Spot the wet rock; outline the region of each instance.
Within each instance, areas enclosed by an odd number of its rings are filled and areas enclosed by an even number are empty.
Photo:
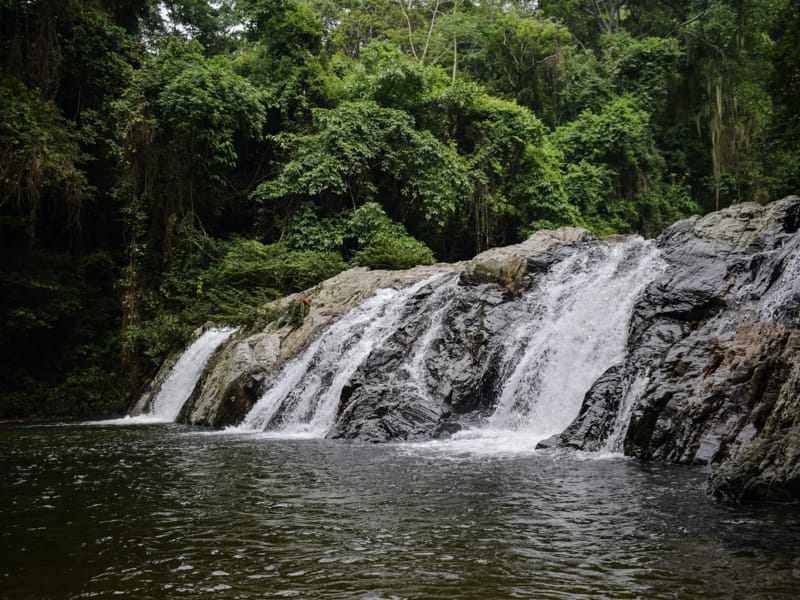
[[[538,322],[546,290],[540,287],[552,265],[580,252],[590,255],[589,263],[606,255],[611,245],[597,240],[584,230],[569,228],[550,232],[540,231],[524,243],[508,248],[490,251],[467,263],[458,278],[443,278],[431,289],[406,298],[402,327],[382,341],[381,345],[361,362],[351,378],[351,384],[341,398],[341,412],[328,437],[368,439],[374,441],[432,439],[482,424],[493,414],[514,365],[509,349],[516,349],[518,361],[527,345],[516,338],[521,324]]]
[[[624,354],[591,384],[576,419],[559,435],[541,443],[548,448],[557,445],[591,451],[618,451],[642,459],[708,466],[710,494],[738,501],[800,499],[800,214],[800,197],[791,197],[765,206],[745,204],[677,223],[656,240],[664,261],[633,307]],[[238,423],[275,379],[281,367],[310,344],[331,323],[383,287],[405,287],[437,273],[448,274],[422,286],[406,298],[399,324],[349,372],[328,437],[377,441],[435,439],[481,423],[494,412],[509,372],[503,361],[519,323],[530,319],[541,306],[524,300],[527,292],[541,290],[547,274],[568,257],[608,255],[598,251],[625,240],[619,236],[600,241],[584,230],[567,228],[552,232],[538,232],[522,244],[488,251],[465,263],[391,272],[354,269],[270,306],[273,313],[294,311],[292,319],[275,318],[263,328],[236,334],[215,357],[208,372],[182,412],[182,421],[217,426]]]
[[[184,406],[179,417],[179,422],[220,427],[239,423],[259,398],[263,390],[285,363],[308,345],[312,339],[340,315],[361,303],[379,288],[405,287],[439,272],[453,270],[453,265],[435,265],[401,271],[371,270],[357,268],[346,271],[300,294],[295,294],[279,300],[265,307],[265,313],[273,315],[272,320],[262,327],[255,330],[240,332],[231,338],[211,362],[200,384]],[[290,311],[295,311],[291,318],[284,318]]]
[[[407,271],[387,271],[349,270],[307,291],[276,302],[267,309],[276,312],[301,304],[303,314],[300,323],[289,323],[277,318],[258,331],[241,332],[234,336],[215,357],[197,390],[185,405],[179,418],[182,422],[219,427],[240,422],[287,361],[299,353],[334,320],[372,295],[378,288],[405,287],[437,273],[448,273],[460,278],[460,294],[438,318],[442,319],[441,336],[428,341],[440,350],[423,367],[421,381],[411,381],[404,366],[408,359],[409,349],[428,327],[428,297],[438,291],[433,285],[422,287],[408,303],[404,324],[366,358],[343,390],[338,420],[329,436],[378,440],[430,438],[461,427],[461,418],[474,420],[474,414],[490,414],[498,388],[496,365],[507,331],[519,321],[525,308],[512,302],[516,294],[534,284],[536,277],[557,261],[578,250],[581,241],[595,239],[588,231],[572,227],[553,231],[539,231],[520,245],[487,251],[466,264],[414,268]]]
[[[624,437],[618,441],[626,454],[640,458],[712,466],[709,491],[716,496],[733,500],[800,499],[799,472],[800,400],[798,381],[800,321],[800,237],[797,233],[800,198],[792,197],[764,206],[745,204],[675,224],[657,240],[668,268],[647,288],[633,311],[625,363],[597,380],[587,393],[580,414],[558,440],[561,445],[589,450],[607,447],[617,419],[625,416],[617,405],[628,401],[630,418],[623,426]],[[629,392],[633,381],[644,382],[634,395]]]
[[[461,282],[469,285],[493,283],[515,291],[523,286],[525,276],[531,273],[546,271],[556,256],[551,252],[554,247],[565,243],[587,241],[595,239],[593,233],[581,228],[565,227],[555,230],[542,230],[535,233],[522,243],[509,246],[489,249],[466,263]]]
[[[753,402],[748,426],[740,431],[733,449],[725,458],[710,479],[709,489],[716,497],[743,502],[760,501],[798,501],[800,497],[800,359],[800,336],[795,330],[781,343],[774,344],[770,360],[756,369],[750,382]]]
[[[418,294],[408,300],[404,324],[360,364],[341,399],[340,412],[329,437],[375,441],[432,439],[461,429],[461,414],[472,420],[476,413],[488,416],[494,406],[498,385],[494,367],[502,352],[503,333],[515,323],[515,307],[506,291],[493,283],[452,289],[452,281],[442,280],[440,312],[432,315],[426,294]],[[425,360],[414,365],[414,352],[425,353]],[[425,343],[432,351],[414,346]],[[446,286],[451,286],[452,292],[448,296]]]

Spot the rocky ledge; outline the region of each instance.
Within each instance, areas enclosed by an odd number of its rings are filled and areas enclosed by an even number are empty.
[[[449,306],[447,351],[426,370],[432,393],[423,398],[408,392],[405,378],[394,370],[408,356],[410,340],[422,334],[433,286],[425,286],[407,300],[402,327],[364,361],[342,392],[339,420],[328,436],[365,439],[371,441],[426,439],[461,427],[454,423],[454,409],[459,417],[480,409],[481,415],[490,410],[494,397],[487,389],[494,386],[492,363],[503,343],[502,332],[519,320],[521,307],[510,301],[553,261],[594,236],[584,229],[564,228],[557,231],[539,231],[519,245],[492,249],[463,264],[441,264],[402,271],[369,270],[364,268],[350,269],[304,292],[276,301],[263,308],[268,324],[237,333],[214,356],[203,377],[180,412],[179,422],[220,428],[239,424],[287,362],[307,347],[330,324],[382,288],[405,288],[441,273],[440,285],[458,278],[463,295]],[[166,364],[156,381],[169,371],[172,362]]]
[[[181,410],[179,421],[195,425],[206,425],[219,428],[238,424],[254,404],[266,386],[284,364],[309,344],[311,340],[340,315],[357,306],[380,288],[405,287],[437,273],[452,270],[452,265],[439,264],[402,271],[369,270],[365,268],[356,268],[341,273],[299,294],[294,294],[271,303],[263,309],[268,317],[268,324],[238,333],[214,357],[202,380]]]

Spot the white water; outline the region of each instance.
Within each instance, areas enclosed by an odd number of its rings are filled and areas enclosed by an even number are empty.
[[[235,332],[236,328],[225,327],[221,328],[210,328],[204,332],[185,350],[172,367],[151,402],[146,412],[117,419],[92,422],[99,425],[110,424],[124,425],[129,424],[150,424],[174,422],[184,404],[188,399],[203,373],[209,360],[220,346]]]
[[[408,299],[428,285],[447,275],[436,275],[401,290],[383,289],[336,321],[301,354],[286,365],[277,376],[273,384],[253,407],[239,427],[229,429],[233,431],[265,431],[281,437],[324,437],[334,424],[342,390],[361,363],[401,326]]]
[[[578,414],[585,394],[598,377],[610,367],[624,360],[626,338],[633,305],[644,288],[664,267],[654,246],[639,238],[624,243],[597,247],[591,252],[579,252],[556,265],[527,296],[531,319],[519,324],[509,339],[502,372],[505,380],[495,412],[483,427],[459,432],[449,440],[423,443],[420,447],[481,454],[501,454],[533,451],[539,442],[563,431]],[[627,406],[622,399],[620,406],[630,414],[634,400]],[[616,435],[611,444],[616,447]]]
[[[800,296],[800,250],[788,255],[783,265],[782,272],[778,278],[758,302],[756,316],[757,320],[774,320],[785,306],[794,306]]]
[[[414,389],[424,398],[431,398],[425,379],[425,368],[426,358],[432,350],[433,343],[443,333],[443,319],[450,305],[450,300],[455,296],[456,286],[455,278],[450,284],[436,290],[427,303],[428,323],[424,334],[419,339],[415,340],[401,368],[413,383]]]
[[[172,368],[152,401],[148,415],[156,418],[160,418],[167,422],[171,422],[176,419],[183,405],[191,394],[205,369],[207,363],[216,350],[234,333],[237,329],[225,327],[223,328],[210,328],[197,338],[181,356]]]
[[[630,420],[633,410],[637,403],[642,397],[649,381],[648,374],[640,374],[626,385],[615,416],[613,428],[600,451],[601,453],[616,454],[621,454],[623,451],[623,443],[630,424]]]

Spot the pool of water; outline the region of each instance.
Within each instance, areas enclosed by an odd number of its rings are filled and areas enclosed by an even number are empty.
[[[280,440],[254,435],[214,434],[171,425],[82,425],[16,426],[0,426],[0,540],[0,598],[185,597],[254,598],[272,597],[374,599],[405,598],[499,599],[504,598],[796,598],[800,593],[800,510],[786,507],[734,508],[712,502],[703,495],[703,472],[685,468],[559,453],[475,453],[444,445],[364,445],[322,440]]]

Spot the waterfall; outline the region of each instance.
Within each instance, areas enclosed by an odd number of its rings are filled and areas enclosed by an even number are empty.
[[[373,350],[381,347],[382,342],[395,333],[409,316],[408,300],[436,282],[450,277],[449,289],[455,285],[455,278],[450,274],[439,274],[402,289],[381,289],[359,306],[349,311],[320,335],[304,352],[286,364],[237,429],[247,431],[267,431],[283,436],[324,437],[335,422],[342,391],[358,367]],[[443,293],[437,285],[431,294],[434,298]]]
[[[791,312],[800,302],[800,239],[796,238],[780,250],[780,256],[777,261],[780,267],[777,277],[768,288],[763,296],[757,299],[756,320],[777,320],[784,316],[792,320],[792,316],[797,319],[797,314],[795,310],[793,315],[786,315],[787,308]]]
[[[208,362],[216,351],[237,329],[224,326],[223,328],[209,328],[193,341],[173,365],[163,382],[141,415],[131,418],[143,422],[174,422],[183,406],[193,391],[203,373]]]
[[[447,442],[433,442],[427,445],[477,453],[527,452],[534,449],[539,442],[563,431],[579,413],[586,392],[605,371],[625,359],[627,337],[633,306],[644,289],[666,267],[653,243],[638,238],[621,243],[586,246],[554,265],[521,300],[525,306],[527,318],[519,321],[508,333],[501,359],[497,405],[493,414],[480,426],[458,432]],[[636,382],[620,402],[620,414],[615,421],[615,434],[609,443],[617,451],[619,437],[624,434],[631,411],[644,382]]]
[[[626,383],[614,420],[613,428],[611,432],[600,450],[600,454],[618,454],[623,453],[623,445],[630,423],[630,419],[634,408],[636,404],[642,397],[649,382],[649,376],[646,374],[639,374],[632,381]]]
[[[595,246],[574,254],[554,266],[527,298],[531,319],[518,325],[503,360],[504,381],[496,410],[486,426],[490,430],[502,430],[517,434],[525,445],[532,445],[565,429],[577,415],[585,394],[597,378],[609,368],[623,360],[629,322],[633,305],[643,289],[659,271],[661,263],[656,248],[650,243],[637,238],[623,243]]]
[[[495,450],[499,447],[531,449],[541,440],[563,431],[577,415],[586,391],[608,368],[623,361],[632,308],[641,291],[664,267],[655,245],[638,238],[619,243],[599,243],[583,246],[554,264],[548,272],[538,277],[530,290],[514,301],[518,315],[491,345],[500,365],[495,412],[480,425],[453,435],[453,442]],[[426,365],[435,353],[445,352],[447,313],[461,292],[456,272],[434,276],[403,289],[383,289],[357,307],[344,314],[276,374],[240,426],[232,430],[264,432],[277,436],[324,437],[336,423],[343,390],[371,353],[384,351],[391,336],[408,337],[403,354],[389,375],[392,393],[432,399],[426,381]],[[613,445],[622,434],[636,395],[638,384],[620,402],[622,416],[617,420]]]

